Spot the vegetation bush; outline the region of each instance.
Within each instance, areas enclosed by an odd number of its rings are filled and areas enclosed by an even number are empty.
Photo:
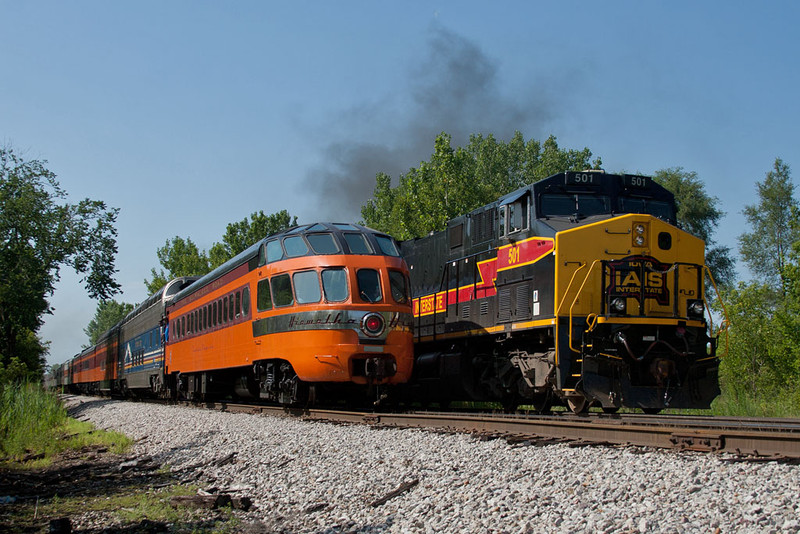
[[[43,390],[40,384],[26,383],[0,382],[0,459],[11,462],[18,462],[30,458],[36,458],[37,462],[47,464],[51,456],[66,449],[79,449],[85,446],[100,444],[117,453],[123,453],[132,442],[128,437],[116,432],[97,432],[92,424],[71,419],[55,394]]]
[[[54,394],[43,391],[41,384],[25,383],[0,383],[0,455],[14,459],[19,459],[32,452],[40,453],[52,450],[59,430],[64,427],[68,419],[66,411]]]

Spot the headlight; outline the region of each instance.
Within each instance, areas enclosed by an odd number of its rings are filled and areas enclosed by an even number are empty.
[[[642,247],[646,246],[647,242],[647,225],[644,223],[634,223],[632,230],[632,241],[633,245],[638,247]]]
[[[705,306],[702,300],[694,300],[688,302],[688,315],[690,316],[702,318],[705,312]]]
[[[375,313],[369,313],[363,317],[361,324],[361,328],[364,333],[371,337],[379,336],[383,332],[385,324],[382,315]]]
[[[616,313],[624,313],[626,309],[626,299],[617,297],[613,299],[610,306],[612,311]]]

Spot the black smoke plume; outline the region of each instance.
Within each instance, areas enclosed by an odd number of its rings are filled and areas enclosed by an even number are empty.
[[[332,142],[323,149],[322,166],[310,171],[305,184],[307,191],[319,191],[318,218],[339,221],[360,221],[360,207],[372,196],[377,172],[387,173],[396,181],[400,174],[428,159],[433,151],[435,137],[443,131],[451,135],[453,147],[465,145],[471,134],[493,134],[497,139],[508,140],[517,130],[538,135],[543,134],[543,123],[550,119],[544,97],[531,91],[509,96],[502,92],[496,62],[488,57],[476,43],[442,28],[434,28],[428,42],[426,58],[410,69],[406,79],[414,81],[409,86],[380,105],[370,105],[350,110],[337,120],[346,138]],[[402,113],[394,111],[396,99],[405,99]],[[369,131],[368,140],[351,133]]]

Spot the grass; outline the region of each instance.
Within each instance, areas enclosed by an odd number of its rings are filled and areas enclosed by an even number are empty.
[[[55,394],[43,391],[38,384],[5,384],[0,387],[0,460],[6,463],[31,463],[30,467],[45,467],[57,453],[69,449],[79,449],[86,446],[97,445],[104,446],[116,453],[123,453],[133,441],[118,432],[98,431],[91,424],[71,419]]]
[[[62,517],[79,515],[89,512],[98,512],[108,516],[108,519],[126,523],[138,522],[145,520],[173,523],[184,520],[182,511],[170,506],[169,499],[174,496],[195,495],[198,488],[189,486],[175,485],[155,491],[145,488],[130,488],[126,492],[114,495],[89,499],[82,495],[73,497],[53,498],[49,503],[39,506],[38,514],[47,517]]]
[[[780,389],[776,388],[769,392],[765,391],[755,395],[738,394],[731,391],[726,391],[712,403],[712,414],[721,415],[736,417],[765,417],[788,418],[800,418],[800,388],[786,388]]]
[[[126,487],[121,493],[102,496],[79,495],[66,497],[57,497],[39,502],[30,501],[15,505],[13,513],[6,516],[5,521],[0,520],[0,527],[5,527],[12,531],[23,532],[40,528],[51,519],[67,517],[93,516],[95,521],[109,531],[116,529],[134,532],[139,531],[158,530],[169,527],[170,532],[217,533],[236,532],[240,520],[234,516],[231,508],[223,509],[211,513],[207,510],[198,510],[182,507],[177,508],[170,505],[170,499],[175,496],[196,495],[196,486],[173,485],[155,490],[145,487]],[[153,523],[163,525],[156,528]]]
[[[26,455],[52,452],[59,430],[68,422],[67,414],[55,395],[44,392],[39,385],[32,384],[0,384],[0,455],[12,459],[20,459]]]
[[[142,477],[132,472],[129,476],[119,474],[114,457],[98,462],[96,469],[106,469],[110,471],[91,474],[87,480],[85,473],[79,485],[69,477],[52,476],[60,471],[69,473],[70,461],[64,462],[64,456],[75,458],[75,453],[59,455],[68,450],[78,451],[77,457],[97,458],[98,451],[108,454],[124,454],[133,442],[121,433],[98,430],[90,423],[69,418],[56,395],[43,391],[40,386],[34,384],[12,385],[0,383],[0,495],[23,495],[15,502],[0,506],[0,531],[19,532],[43,531],[51,519],[92,515],[96,524],[131,531],[161,529],[168,524],[171,532],[210,532],[219,533],[236,532],[240,521],[230,508],[213,511],[171,506],[170,497],[197,494],[197,487],[171,483],[168,469],[164,468],[150,476]],[[30,487],[41,488],[44,493],[55,497],[27,497]],[[23,490],[14,480],[26,480],[28,490]],[[118,482],[106,488],[108,474]],[[162,482],[158,490],[150,486],[155,482]]]

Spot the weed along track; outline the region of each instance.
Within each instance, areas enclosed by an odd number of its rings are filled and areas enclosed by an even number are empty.
[[[208,502],[197,504],[197,486],[184,484],[170,469],[145,452],[135,451],[116,452],[120,445],[130,446],[132,441],[119,433],[93,429],[87,421],[77,426],[73,425],[60,439],[71,442],[73,447],[43,458],[44,454],[23,458],[16,464],[8,462],[0,467],[0,532],[102,532],[129,530],[133,532],[196,532],[211,531],[234,520],[232,508],[248,508],[248,500],[227,498],[227,508]],[[76,399],[67,399],[67,405],[76,402],[70,414],[84,421],[90,420],[81,411]]]

